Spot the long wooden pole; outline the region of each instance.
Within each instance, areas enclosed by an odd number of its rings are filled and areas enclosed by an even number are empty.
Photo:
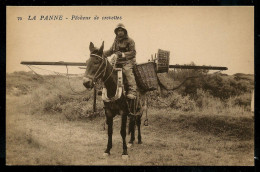
[[[228,70],[228,68],[226,67],[208,66],[194,66],[178,65],[169,65],[169,68],[180,69],[198,69],[213,70]],[[81,69],[86,69],[86,67],[78,67]]]
[[[228,69],[227,67],[213,66],[195,66],[181,65],[169,65],[169,68],[173,68],[178,69],[178,68],[181,69],[198,69],[213,70],[228,70]]]
[[[86,66],[86,63],[78,62],[65,62],[61,61],[57,62],[50,62],[34,61],[22,61],[21,64],[26,65],[59,65],[66,66],[64,65],[71,66]]]
[[[78,62],[65,62],[61,61],[57,62],[49,62],[33,61],[22,61],[21,64],[26,65],[59,65],[66,66],[64,65],[71,66],[86,66],[86,63]],[[169,65],[169,68],[190,69],[197,69],[214,70],[228,70],[228,68],[227,67],[213,66],[196,66],[180,65]],[[80,69],[84,69],[86,68],[82,68]]]

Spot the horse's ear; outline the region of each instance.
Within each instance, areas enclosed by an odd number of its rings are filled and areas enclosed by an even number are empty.
[[[98,52],[100,53],[98,54],[103,54],[104,45],[104,41],[103,40],[101,47],[100,47]]]
[[[89,47],[90,52],[93,52],[94,48],[94,45],[91,41]]]

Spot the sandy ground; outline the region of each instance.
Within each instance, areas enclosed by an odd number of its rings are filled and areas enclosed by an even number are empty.
[[[238,124],[234,123],[234,118],[223,116],[196,116],[196,114],[173,114],[171,113],[163,114],[151,109],[149,112],[149,126],[146,127],[142,125],[142,132],[143,144],[139,144],[135,143],[132,147],[128,149],[129,157],[126,161],[121,158],[122,148],[122,142],[120,134],[120,116],[117,116],[114,120],[113,148],[109,157],[103,157],[103,153],[106,147],[107,141],[107,131],[103,129],[104,117],[97,117],[96,119],[83,121],[68,121],[60,114],[46,114],[42,115],[36,114],[32,115],[20,110],[16,104],[17,100],[7,96],[6,131],[6,164],[9,165],[169,165],[188,166],[205,165],[247,166],[254,166],[253,117],[240,118]],[[128,134],[127,142],[130,138]]]

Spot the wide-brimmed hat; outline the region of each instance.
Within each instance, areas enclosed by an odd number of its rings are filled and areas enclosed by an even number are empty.
[[[122,23],[119,23],[115,29],[114,32],[117,36],[117,31],[120,27],[121,28],[125,31],[125,34],[127,34],[127,31],[125,27]]]

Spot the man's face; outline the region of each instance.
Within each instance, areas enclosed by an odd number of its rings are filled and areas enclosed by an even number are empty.
[[[117,31],[117,35],[120,37],[124,36],[125,33],[123,29],[121,28],[120,27]]]

